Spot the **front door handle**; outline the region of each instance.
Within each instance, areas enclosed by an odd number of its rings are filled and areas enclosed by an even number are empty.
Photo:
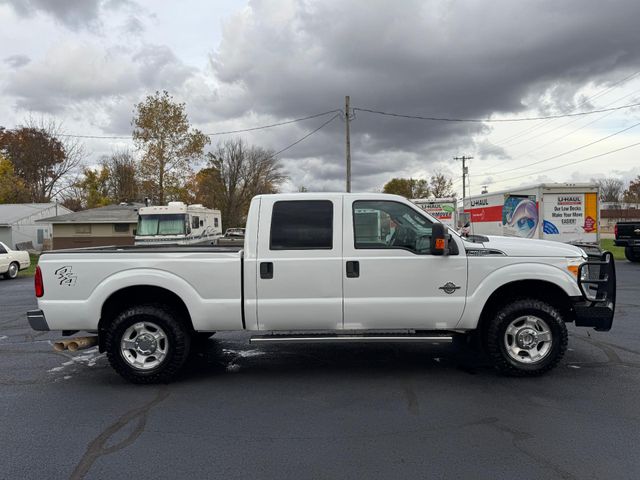
[[[346,276],[349,278],[355,278],[359,277],[359,261],[347,261],[346,264]]]
[[[260,265],[260,278],[265,279],[272,279],[273,277],[273,263],[271,262],[261,262]]]

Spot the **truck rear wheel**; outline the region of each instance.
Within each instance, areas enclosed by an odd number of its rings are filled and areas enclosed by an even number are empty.
[[[150,304],[130,307],[116,316],[106,329],[105,348],[110,365],[125,379],[134,383],[144,384],[168,382],[178,374],[188,357],[190,348],[191,339],[188,329],[172,310],[163,305]]]
[[[640,262],[640,249],[634,250],[634,248],[632,247],[625,247],[625,256],[629,261],[634,262]]]
[[[502,373],[515,376],[534,376],[542,374],[554,368],[562,358],[567,348],[568,338],[566,326],[560,312],[555,307],[548,303],[537,299],[519,299],[500,307],[488,326],[486,333],[486,346],[487,352],[495,367]]]

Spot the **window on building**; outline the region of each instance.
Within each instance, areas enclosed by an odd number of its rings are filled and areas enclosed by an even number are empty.
[[[90,234],[91,232],[91,224],[78,224],[74,226],[75,228],[75,233],[78,234]]]
[[[270,250],[321,249],[332,249],[333,229],[333,203],[326,200],[310,201],[280,201],[275,203],[273,207],[270,238]]]
[[[37,238],[36,242],[39,244],[42,244],[44,240],[44,229],[38,229],[37,232]]]
[[[129,224],[123,223],[115,223],[117,224],[113,224],[113,226],[114,232],[119,233],[128,233],[129,231]]]
[[[425,254],[430,252],[430,240],[432,224],[428,219],[415,210],[404,204],[392,201],[357,201],[353,203],[354,239],[356,249],[402,249],[409,250],[415,253]]]

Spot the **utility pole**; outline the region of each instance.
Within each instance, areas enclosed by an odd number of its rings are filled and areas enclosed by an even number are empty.
[[[347,193],[351,192],[351,160],[350,137],[350,96],[345,96],[345,115],[346,137],[346,191]]]
[[[460,157],[454,157],[454,160],[461,160],[462,162],[462,175],[463,197],[463,206],[464,204],[464,200],[466,196],[466,178],[468,174],[468,168],[466,165],[466,160],[474,159],[472,158],[474,157],[462,155],[464,156]]]

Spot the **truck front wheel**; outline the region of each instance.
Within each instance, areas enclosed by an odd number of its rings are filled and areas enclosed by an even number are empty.
[[[168,382],[176,376],[188,358],[191,338],[188,329],[172,310],[162,305],[150,304],[130,307],[116,316],[106,329],[105,348],[110,365],[125,379],[134,383],[146,384]]]
[[[558,309],[545,301],[534,299],[519,299],[500,307],[488,325],[486,333],[486,343],[487,351],[494,365],[500,372],[515,376],[533,376],[543,374],[556,366],[563,356],[567,348],[568,338],[566,326]]]
[[[640,262],[640,249],[634,250],[634,248],[632,247],[625,247],[625,257],[631,262]]]

